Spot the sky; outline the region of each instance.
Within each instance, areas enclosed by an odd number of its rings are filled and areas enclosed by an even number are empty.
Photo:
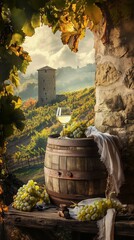
[[[94,40],[93,35],[91,31],[87,30],[85,38],[82,39],[79,44],[79,49],[77,53],[75,53],[71,52],[71,51],[67,45],[63,45],[60,36],[60,32],[56,32],[56,34],[53,34],[51,29],[47,26],[43,26],[41,27],[36,29],[36,30],[35,34],[31,37],[26,37],[25,41],[23,45],[25,51],[29,52],[30,55],[32,59],[32,61],[28,67],[27,70],[27,74],[35,73],[38,69],[45,66],[49,66],[56,69],[59,68],[63,67],[70,66],[74,68],[86,66],[89,63],[93,63],[95,62],[95,58],[94,56],[95,52],[94,47]]]

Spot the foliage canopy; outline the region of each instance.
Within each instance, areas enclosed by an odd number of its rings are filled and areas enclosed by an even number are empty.
[[[21,0],[7,1],[9,0],[3,0],[0,4],[0,68],[0,113],[2,117],[0,119],[0,145],[4,146],[6,137],[12,134],[15,127],[22,130],[23,126],[24,115],[20,108],[21,104],[21,98],[14,96],[14,90],[19,84],[19,72],[25,73],[31,59],[28,53],[23,49],[22,45],[26,36],[31,37],[35,32],[35,28],[40,27],[40,25],[47,25],[52,28],[54,34],[57,30],[61,31],[61,39],[63,44],[67,44],[72,51],[77,52],[79,40],[85,36],[85,31],[87,27],[91,29],[95,28],[102,19],[102,13],[100,9],[96,4],[98,2],[103,2],[103,0],[98,1],[96,0],[52,0],[48,1],[40,0],[29,0],[25,1]]]

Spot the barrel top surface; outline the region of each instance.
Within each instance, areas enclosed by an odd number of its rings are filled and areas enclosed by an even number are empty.
[[[49,134],[48,139],[47,143],[49,144],[52,144],[60,146],[83,146],[96,145],[96,143],[94,141],[93,137],[85,138],[58,138],[61,136],[57,134],[52,134],[54,135],[50,135]]]

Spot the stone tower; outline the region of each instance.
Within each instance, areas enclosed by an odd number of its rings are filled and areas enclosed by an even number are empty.
[[[54,99],[55,101],[56,95],[56,90],[55,73],[56,69],[54,69],[48,66],[45,66],[45,67],[38,69],[38,105],[41,106],[45,105],[46,104],[51,103]]]

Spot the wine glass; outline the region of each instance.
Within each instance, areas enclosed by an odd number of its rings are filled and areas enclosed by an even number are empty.
[[[57,109],[56,116],[60,123],[62,123],[63,127],[63,137],[64,135],[64,130],[65,126],[71,119],[71,109],[68,107],[58,107]]]

